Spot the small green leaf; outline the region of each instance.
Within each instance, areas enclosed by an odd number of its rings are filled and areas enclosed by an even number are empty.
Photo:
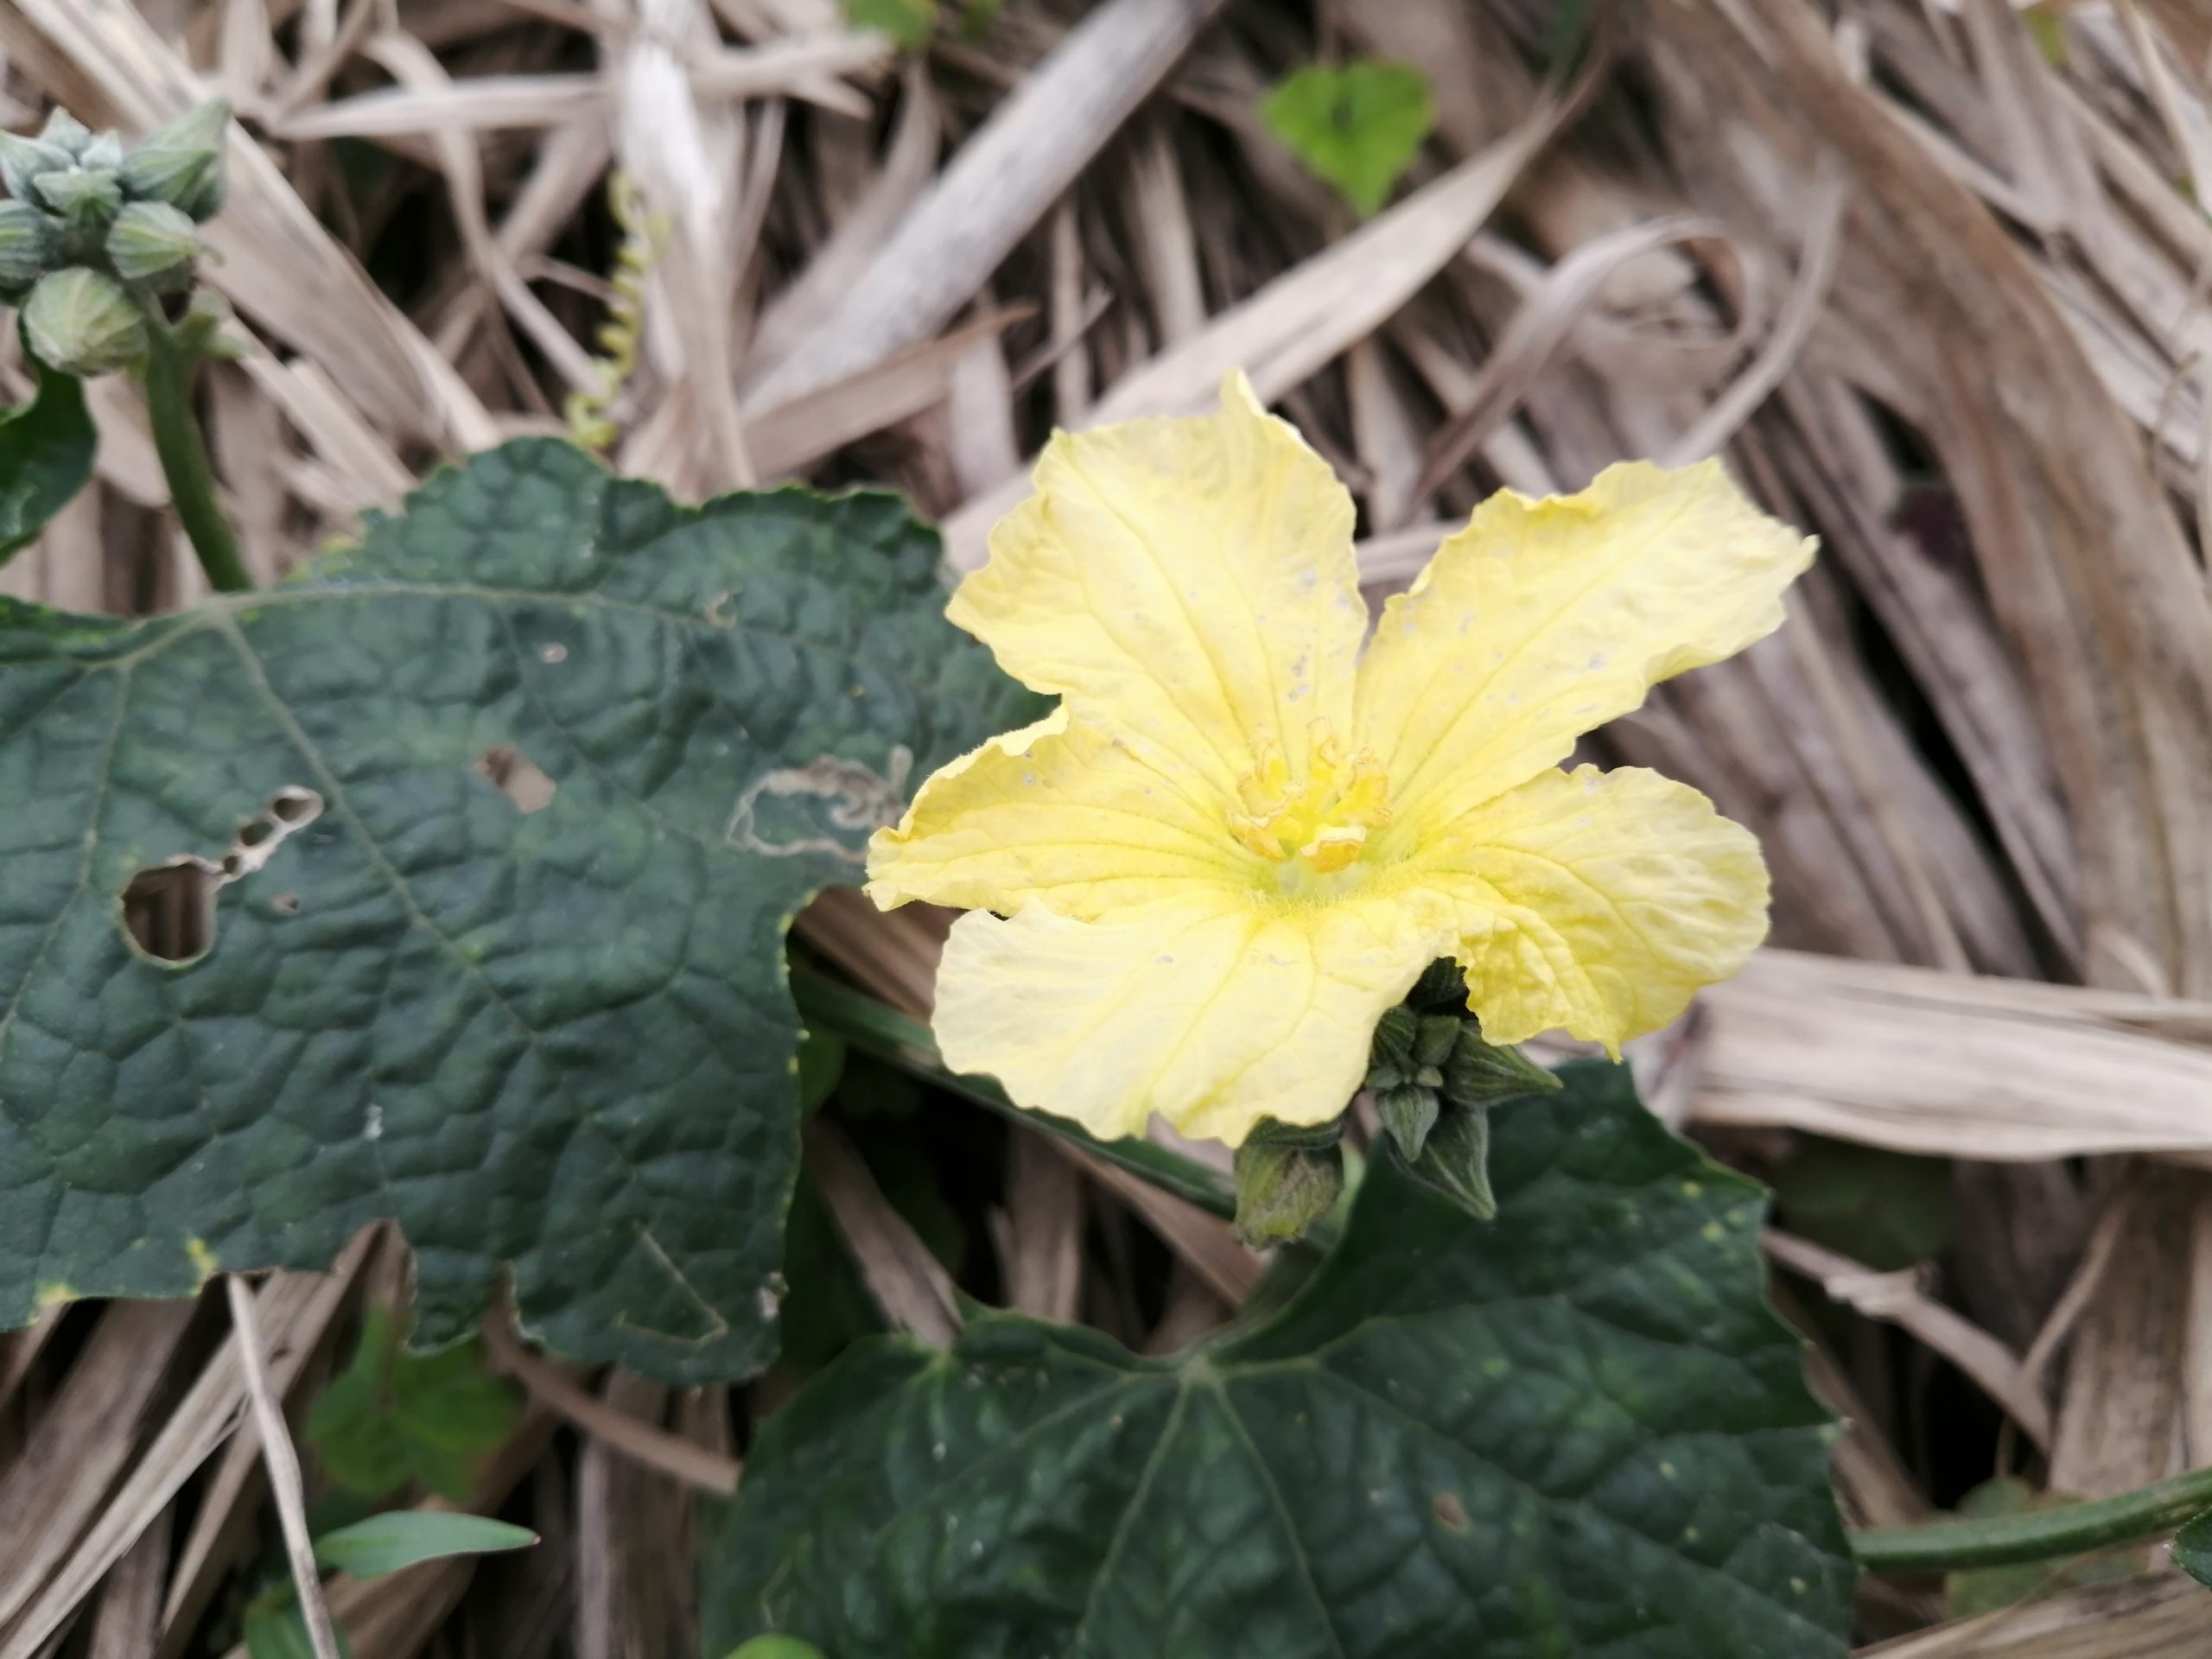
[[[97,448],[97,432],[86,409],[81,383],[73,377],[48,368],[33,358],[38,388],[30,404],[0,412],[0,564],[34,539],[91,477]]]
[[[2172,1541],[2171,1552],[2174,1563],[2202,1584],[2212,1588],[2212,1511],[2206,1511],[2182,1526]]]
[[[1952,1215],[1952,1173],[1948,1160],[1912,1156],[1849,1142],[1807,1136],[1775,1173],[1776,1201],[1786,1225],[1810,1240],[1853,1258],[1876,1271],[1895,1271],[1940,1253],[1949,1237]]]
[[[1427,79],[1420,71],[1405,66],[1360,60],[1338,67],[1313,65],[1297,71],[1274,87],[1259,109],[1266,126],[1314,173],[1332,185],[1364,217],[1377,213],[1417,156],[1435,120]]]
[[[764,490],[685,509],[561,442],[527,440],[437,474],[393,517],[282,586],[141,621],[79,618],[0,600],[0,1327],[76,1296],[190,1294],[215,1268],[321,1267],[369,1220],[396,1218],[417,1262],[415,1341],[442,1345],[474,1330],[507,1265],[522,1322],[555,1349],[685,1385],[751,1376],[773,1354],[783,1218],[798,1166],[798,1021],[784,952],[791,918],[823,887],[860,880],[867,838],[918,779],[1037,707],[944,618],[939,543],[893,496]],[[206,876],[209,927],[156,938],[143,877]]]
[[[372,1497],[385,1495],[413,1481],[455,1502],[467,1496],[476,1456],[502,1443],[520,1417],[520,1402],[512,1389],[486,1369],[480,1343],[474,1338],[429,1354],[406,1352],[381,1308],[369,1309],[353,1360],[317,1400],[305,1432],[321,1453],[325,1473],[339,1486]]]
[[[845,0],[848,22],[856,29],[874,29],[885,35],[901,48],[913,50],[927,45],[937,26],[940,12],[937,0]]]
[[[728,1659],[826,1659],[821,1650],[808,1643],[791,1637],[777,1635],[768,1635],[752,1639],[733,1652]]]
[[[245,1611],[242,1624],[241,1638],[250,1659],[316,1659],[313,1643],[296,1599],[287,1585],[282,1592],[260,1599]],[[351,1659],[352,1650],[341,1630],[334,1630],[340,1655]]]
[[[838,1658],[1001,1659],[1040,1653],[1099,1659],[1844,1659],[1854,1577],[1828,1484],[1828,1421],[1803,1388],[1800,1344],[1769,1312],[1757,1242],[1763,1195],[1668,1133],[1636,1100],[1624,1069],[1572,1065],[1561,1090],[1495,1109],[1494,1166],[1501,1216],[1487,1227],[1384,1158],[1371,1160],[1339,1244],[1287,1303],[1171,1361],[1134,1356],[1097,1332],[1001,1314],[975,1319],[949,1353],[887,1338],[856,1346],[766,1422],[704,1573],[705,1652],[721,1654],[769,1631],[804,1639]]]
[[[328,1533],[314,1541],[316,1559],[322,1567],[362,1580],[382,1577],[427,1561],[450,1557],[499,1553],[531,1547],[538,1542],[537,1535],[525,1529],[485,1517],[442,1511],[396,1510]]]

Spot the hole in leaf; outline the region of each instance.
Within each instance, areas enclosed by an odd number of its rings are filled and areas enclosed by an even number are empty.
[[[321,814],[323,805],[322,798],[315,791],[289,785],[273,796],[267,809],[269,815],[279,823],[296,828],[312,821]]]
[[[205,955],[214,940],[214,893],[223,881],[215,868],[199,859],[187,857],[137,873],[126,887],[122,896],[124,925],[130,938],[144,953],[169,963],[189,963]]]
[[[272,796],[261,815],[243,823],[219,863],[185,854],[135,874],[121,895],[125,934],[140,950],[159,959],[180,963],[195,961],[212,947],[215,935],[215,894],[219,888],[263,868],[292,834],[321,816],[325,803],[315,791],[288,785]],[[274,905],[283,914],[297,914],[301,904],[296,893],[279,895]]]
[[[1465,1506],[1457,1496],[1450,1492],[1438,1492],[1433,1498],[1433,1510],[1438,1522],[1449,1529],[1457,1532],[1468,1531],[1470,1522]]]
[[[271,907],[280,914],[289,916],[300,914],[302,906],[300,895],[296,893],[287,892],[274,896],[270,901]]]
[[[557,782],[512,745],[499,745],[486,751],[476,760],[474,770],[504,793],[521,814],[527,816],[537,812],[550,804],[558,790]]]

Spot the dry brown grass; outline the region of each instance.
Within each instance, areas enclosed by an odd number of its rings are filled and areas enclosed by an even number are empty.
[[[1772,510],[1820,533],[1827,550],[1783,632],[1742,659],[1672,685],[1592,748],[1693,780],[1764,836],[1777,879],[1776,947],[1638,1059],[1654,1101],[1756,1167],[1801,1130],[1958,1159],[1958,1236],[1941,1276],[1885,1286],[1800,1252],[1793,1264],[1903,1337],[1859,1322],[1815,1371],[1856,1423],[1838,1464],[1847,1505],[1872,1521],[1925,1508],[1928,1355],[1941,1353],[2005,1402],[2054,1485],[2101,1493],[2212,1460],[2212,626],[2202,540],[2212,500],[2212,227],[2184,183],[2212,178],[2212,14],[2197,0],[2065,4],[2065,61],[2048,64],[2001,0],[1649,0],[1605,7],[1592,78],[1570,95],[1540,86],[1545,0],[1404,0],[1310,7],[1253,0],[1015,0],[986,34],[902,62],[823,0],[0,0],[0,118],[22,123],[50,101],[135,131],[217,90],[241,111],[214,271],[257,344],[209,389],[213,448],[252,568],[274,576],[440,458],[549,428],[588,365],[611,249],[602,188],[611,165],[635,179],[665,230],[617,460],[690,496],[780,476],[892,481],[944,524],[952,565],[969,567],[1048,429],[1197,407],[1240,365],[1355,481],[1374,584],[1398,584],[1486,491],[1576,486],[1618,456],[1725,454]],[[0,1339],[0,1655],[182,1656],[266,1517],[235,1358],[204,1312],[110,1306]],[[728,1481],[730,1402],[520,1360],[541,1403],[486,1471],[479,1503],[520,1504],[550,1541],[521,1566],[439,1566],[334,1595],[357,1655],[663,1655],[688,1642],[687,1492]],[[1096,1305],[1084,1207],[1141,1214],[1180,1262],[1154,1348],[1217,1322],[1253,1278],[1221,1224],[1103,1168],[1024,1147],[995,1232],[1017,1303],[1061,1316]],[[1398,205],[1359,229],[1258,128],[1255,93],[1319,44],[1420,62],[1437,86],[1440,130]],[[190,602],[200,580],[172,530],[135,392],[103,382],[100,479],[0,586],[74,608],[138,611]],[[2160,1580],[1902,1639],[1883,1655],[2107,1659],[2212,1650],[2212,1599]],[[323,1280],[276,1275],[259,1293],[278,1386],[298,1403],[325,1377],[359,1300],[398,1282],[399,1244],[376,1234]],[[892,1001],[924,1005],[937,936],[843,902],[808,918],[817,945]],[[861,1171],[826,1194],[885,1302],[929,1330],[948,1303]],[[1868,1599],[1870,1630],[1929,1619],[1935,1604],[1916,1590]]]

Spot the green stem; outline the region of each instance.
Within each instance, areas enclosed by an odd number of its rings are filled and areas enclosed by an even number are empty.
[[[213,588],[226,594],[251,591],[253,586],[218,501],[211,464],[198,423],[192,397],[196,356],[170,338],[168,329],[157,320],[150,330],[151,340],[145,376],[145,391],[155,444],[178,517]]]
[[[1862,1530],[1852,1534],[1852,1547],[1862,1569],[1880,1575],[1909,1575],[2022,1564],[2066,1557],[2149,1539],[2171,1531],[2212,1506],[2212,1468],[2182,1475],[2121,1495],[2028,1514]]]

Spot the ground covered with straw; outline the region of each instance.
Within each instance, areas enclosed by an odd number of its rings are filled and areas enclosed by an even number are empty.
[[[219,93],[238,114],[209,269],[250,344],[204,391],[215,465],[251,574],[273,581],[452,457],[581,423],[620,468],[689,499],[779,480],[893,485],[942,527],[950,566],[970,570],[1052,429],[1206,408],[1236,367],[1352,482],[1370,591],[1392,592],[1490,492],[1576,490],[1612,460],[1724,458],[1767,510],[1822,538],[1784,630],[1739,658],[1675,683],[1586,743],[1589,759],[1663,769],[1758,832],[1775,874],[1773,941],[1632,1057],[1644,1096],[1667,1120],[1780,1193],[1766,1247],[1820,1397],[1848,1421],[1834,1475],[1853,1525],[2127,1491],[2212,1457],[2212,620],[2201,540],[2211,506],[2212,12],[2193,0],[1097,0],[919,8],[907,40],[857,26],[836,0],[0,0],[0,124],[31,130],[53,105],[135,134]],[[541,1548],[332,1587],[354,1655],[654,1656],[696,1651],[696,1541],[765,1416],[858,1333],[956,1326],[963,1292],[1166,1353],[1223,1323],[1260,1277],[1221,1219],[855,1057],[809,1134],[790,1271],[822,1289],[759,1381],[687,1391],[531,1351],[493,1320],[475,1374],[440,1379],[486,1426],[437,1498],[533,1528]],[[194,1303],[79,1302],[0,1340],[0,1657],[168,1658],[226,1650],[277,1545],[221,1294]],[[2212,1650],[2212,1598],[2143,1548],[1991,1580],[1866,1581],[1860,1638],[1890,1659],[2125,1659]],[[137,390],[116,376],[90,387],[103,438],[97,483],[0,575],[0,591],[79,611],[156,613],[206,592],[173,522]],[[276,1274],[257,1296],[272,1379],[305,1443],[310,1491],[336,1486],[309,1419],[407,1295],[406,1248],[374,1227],[325,1275]],[[1262,112],[1269,91],[1303,66],[1371,59],[1419,67],[1434,118],[1403,177],[1370,214],[1300,162]],[[831,893],[798,921],[808,959],[910,1014],[925,1014],[943,921]],[[10,332],[0,391],[19,403],[30,382]]]

